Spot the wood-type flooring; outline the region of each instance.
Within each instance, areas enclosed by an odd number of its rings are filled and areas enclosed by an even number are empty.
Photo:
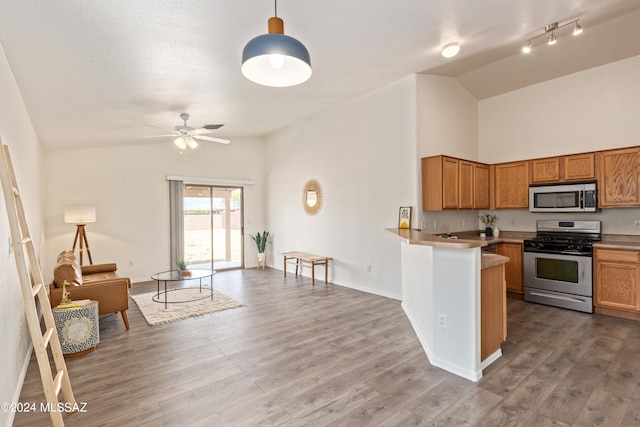
[[[561,425],[631,426],[640,424],[640,322],[587,314],[508,299],[508,339],[503,345],[503,356],[487,369],[476,384],[430,365],[398,301],[319,281],[312,288],[309,278],[292,275],[284,279],[280,270],[244,270],[221,272],[213,277],[213,287],[247,306],[240,308],[159,326],[148,326],[134,302],[130,299],[129,318],[132,330],[126,331],[119,313],[100,317],[100,343],[94,352],[67,361],[76,401],[86,403],[85,411],[63,415],[67,426],[415,426],[530,426]],[[44,400],[37,363],[32,357],[19,401],[40,403]],[[41,426],[49,424],[48,413],[16,413],[14,426]],[[134,284],[131,293],[146,292],[155,289],[155,282]]]

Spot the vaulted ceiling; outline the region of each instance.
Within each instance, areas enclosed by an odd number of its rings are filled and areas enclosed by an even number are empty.
[[[85,1],[0,0],[0,42],[16,79],[37,134],[46,150],[156,143],[165,141],[143,137],[159,132],[151,126],[170,128],[182,124],[179,113],[190,112],[192,126],[221,123],[226,125],[212,134],[224,138],[264,135],[412,73],[424,73],[455,77],[479,100],[554,78],[640,54],[640,0],[573,0],[569,1],[511,0],[472,1],[466,0],[280,0],[277,15],[284,20],[285,33],[303,42],[311,54],[313,74],[310,80],[299,86],[284,88],[262,87],[245,79],[240,71],[242,47],[252,38],[267,32],[267,19],[275,14],[272,0],[141,0]],[[520,52],[525,41],[543,32],[546,25],[580,18],[585,33],[573,38],[570,29],[557,32],[558,44],[547,47],[542,37],[535,40],[533,53],[525,55]],[[448,60],[439,55],[443,44],[458,41],[463,48],[457,56]]]

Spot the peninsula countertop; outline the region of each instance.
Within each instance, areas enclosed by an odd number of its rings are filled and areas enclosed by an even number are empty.
[[[465,249],[473,247],[483,247],[491,244],[506,243],[522,243],[527,239],[531,239],[536,236],[536,232],[506,231],[502,231],[499,237],[487,237],[483,238],[479,236],[480,231],[464,231],[450,233],[457,238],[445,238],[419,230],[413,229],[406,229],[388,228],[386,231],[406,241],[407,243],[446,248],[457,249]],[[600,248],[628,250],[640,250],[640,235],[603,234],[601,241],[594,243],[594,248]]]
[[[474,239],[457,239],[445,238],[424,232],[420,230],[410,229],[388,228],[386,231],[410,244],[418,245],[431,246],[441,248],[460,249],[464,249],[487,246],[489,244],[486,240]]]
[[[423,232],[419,230],[407,229],[399,229],[386,229],[386,231],[410,244],[452,249],[466,249],[478,247],[483,247],[496,242],[492,239],[482,239],[478,237],[469,239],[453,238],[445,238]],[[493,267],[509,262],[509,258],[498,254],[482,254],[482,269]]]

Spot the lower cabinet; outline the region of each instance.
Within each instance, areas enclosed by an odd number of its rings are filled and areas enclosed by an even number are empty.
[[[640,312],[640,251],[630,250],[596,249],[594,255],[595,269],[594,298],[594,306],[636,312]]]
[[[523,294],[523,243],[512,243],[504,242],[496,245],[496,253],[510,258],[510,262],[505,265],[505,270],[506,288],[508,292]]]
[[[506,340],[507,331],[506,308],[506,294],[504,276],[504,272],[505,264],[503,264],[481,270],[481,355],[480,360],[483,361],[499,349],[502,342]]]

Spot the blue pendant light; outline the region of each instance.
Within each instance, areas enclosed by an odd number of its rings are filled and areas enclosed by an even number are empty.
[[[294,38],[284,34],[284,25],[283,20],[277,17],[277,2],[276,5],[276,15],[268,20],[268,34],[258,36],[249,41],[243,50],[242,61],[242,72],[245,77],[254,82],[262,85],[274,87],[284,87],[298,85],[309,79],[312,73],[310,58],[309,52],[303,44]]]

